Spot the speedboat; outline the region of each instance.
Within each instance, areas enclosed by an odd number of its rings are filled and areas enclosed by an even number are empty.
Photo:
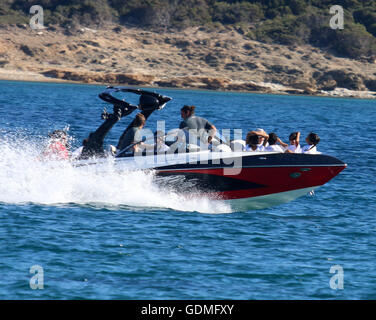
[[[158,152],[153,147],[142,151],[137,154],[117,152],[110,160],[115,170],[124,171],[142,170],[154,173],[156,183],[163,188],[169,188],[181,193],[229,202],[232,207],[239,210],[258,209],[289,202],[312,191],[328,182],[346,168],[346,164],[335,157],[323,154],[303,154],[268,152],[247,152],[235,150],[223,137],[218,137],[212,147],[205,147],[192,144],[187,144],[182,147],[181,140],[178,144],[179,129],[172,134],[176,139],[168,144],[168,133],[166,137],[166,142],[172,151]],[[109,158],[106,159],[92,159],[76,161],[74,165],[78,167],[105,164],[107,169]],[[105,101],[115,104],[117,99],[108,98],[112,92],[127,92],[127,88],[120,87],[114,88],[110,87],[106,90]],[[142,91],[144,95],[149,91]]]

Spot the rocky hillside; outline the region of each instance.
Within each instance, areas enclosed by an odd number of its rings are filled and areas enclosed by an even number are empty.
[[[0,79],[7,79],[46,81],[67,81],[153,87],[197,88],[203,89],[304,94],[323,94],[368,97],[375,97],[376,85],[376,62],[374,58],[354,59],[338,57],[311,45],[286,45],[262,43],[251,39],[235,28],[220,26],[214,32],[211,28],[201,27],[190,27],[180,31],[165,30],[156,32],[110,24],[97,29],[83,27],[65,28],[55,25],[42,30],[33,30],[26,24],[11,25],[7,24],[0,27]]]
[[[202,26],[216,28],[222,26],[233,26],[245,34],[249,39],[269,43],[276,43],[286,45],[295,45],[308,44],[334,53],[340,56],[344,56],[356,59],[362,56],[376,56],[376,2],[372,0],[344,0],[335,2],[329,0],[153,0],[14,0],[1,0],[0,5],[0,24],[7,23],[28,23],[30,7],[34,5],[42,6],[44,11],[44,22],[47,26],[54,25],[59,25],[63,27],[75,27],[79,25],[100,28],[107,23],[114,23],[126,26],[133,26],[143,29],[173,28],[179,30],[195,26]],[[341,5],[345,27],[341,29],[329,28],[329,22],[333,16],[329,9],[334,5]]]

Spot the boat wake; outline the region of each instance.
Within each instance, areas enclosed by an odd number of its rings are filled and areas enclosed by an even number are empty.
[[[155,184],[154,175],[150,173],[138,171],[128,172],[118,172],[111,167],[111,161],[109,161],[107,170],[98,171],[96,166],[80,168],[74,167],[68,162],[63,161],[57,162],[46,162],[41,160],[42,144],[38,141],[34,141],[11,137],[0,137],[0,202],[5,203],[17,204],[32,203],[55,206],[68,204],[91,205],[98,207],[109,206],[117,208],[132,207],[151,209],[168,209],[180,211],[193,211],[203,213],[226,213],[231,212],[231,207],[222,201],[211,200],[203,197],[182,195],[172,188],[165,189]]]

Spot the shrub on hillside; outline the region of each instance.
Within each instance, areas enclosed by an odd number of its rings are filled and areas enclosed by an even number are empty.
[[[291,45],[308,43],[344,56],[354,58],[376,55],[376,0],[342,0],[338,2],[345,8],[345,30],[332,30],[329,26],[330,15],[329,8],[334,4],[332,0],[258,0],[118,0],[2,0],[0,3],[0,23],[26,23],[30,20],[29,8],[36,3],[44,8],[45,17],[44,22],[47,26],[51,24],[59,24],[72,30],[72,26],[85,25],[99,25],[108,21],[145,28],[168,27],[180,29],[192,26],[206,26],[210,28],[222,26],[234,26],[240,32],[260,41]]]

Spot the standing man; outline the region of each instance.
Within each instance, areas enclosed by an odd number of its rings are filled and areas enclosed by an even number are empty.
[[[207,143],[210,144],[217,131],[215,126],[206,119],[201,117],[195,116],[195,106],[184,105],[181,109],[181,116],[183,120],[179,125],[179,129],[189,130],[195,130],[194,134],[201,138],[202,136],[202,130],[204,130],[208,133],[209,137],[208,138]]]

